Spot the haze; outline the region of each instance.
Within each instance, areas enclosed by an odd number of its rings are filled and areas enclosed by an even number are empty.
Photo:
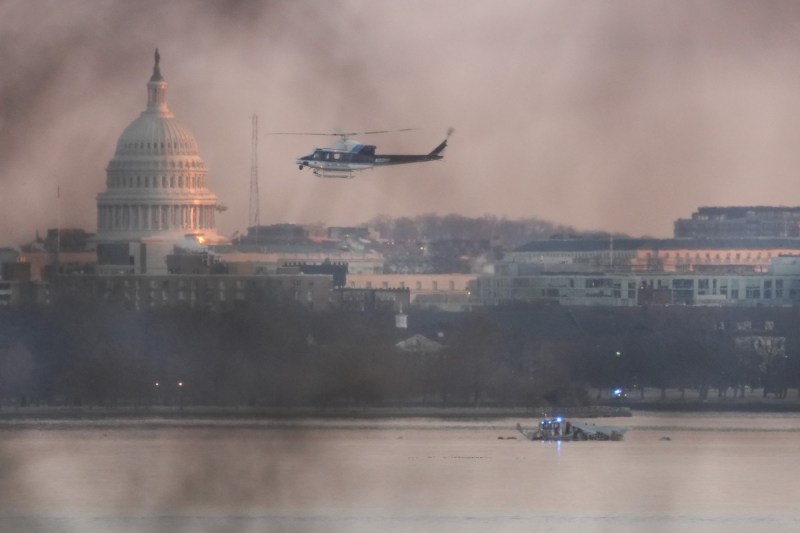
[[[323,221],[329,224],[357,224],[379,215],[412,216],[424,213],[537,217],[589,230],[607,230],[637,235],[670,236],[674,219],[687,216],[699,205],[795,205],[800,171],[800,3],[789,1],[582,0],[470,2],[457,0],[351,1],[50,1],[6,0],[0,7],[0,183],[0,244],[22,243],[56,224],[96,231],[96,194],[105,189],[105,169],[121,131],[144,110],[154,48],[159,47],[170,109],[194,132],[210,173],[210,186],[230,209],[218,217],[220,233],[227,236],[247,226],[251,147],[250,115],[260,115],[259,162],[262,223]],[[294,158],[327,141],[320,138],[269,136],[267,132],[422,128],[365,139],[384,152],[426,153],[441,141],[450,125],[456,129],[443,162],[367,171],[353,180],[322,180],[296,168]]]

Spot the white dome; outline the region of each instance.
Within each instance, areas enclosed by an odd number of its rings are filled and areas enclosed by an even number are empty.
[[[127,126],[118,140],[114,155],[107,167],[106,190],[97,196],[98,220],[97,237],[99,241],[126,241],[153,238],[182,240],[188,234],[200,236],[207,242],[217,242],[221,240],[216,231],[215,213],[220,206],[217,197],[207,186],[208,172],[199,154],[196,140],[190,130],[177,120],[167,107],[166,98],[167,85],[159,71],[159,57],[156,51],[156,60],[152,77],[147,84],[147,108]]]
[[[181,155],[198,156],[197,142],[190,130],[172,116],[171,113],[167,115],[145,111],[124,130],[117,143],[115,154],[115,158],[120,156],[153,155]]]

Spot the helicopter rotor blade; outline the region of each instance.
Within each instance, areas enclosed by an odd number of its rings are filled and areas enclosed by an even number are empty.
[[[307,132],[271,132],[266,135],[281,135],[302,136],[338,136],[343,135],[338,133],[329,133]]]
[[[398,132],[413,131],[419,130],[419,128],[402,128],[404,129],[384,130],[380,130],[368,131],[351,133],[348,135],[359,135],[378,134]]]
[[[329,136],[346,138],[357,135],[364,135],[379,134],[397,132],[414,131],[420,128],[401,128],[403,129],[385,130],[377,130],[356,132],[350,131],[347,132],[343,131],[338,131],[325,133],[317,132],[276,132],[268,133],[268,135],[285,135],[308,136]]]

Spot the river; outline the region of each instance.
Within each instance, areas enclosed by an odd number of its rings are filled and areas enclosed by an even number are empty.
[[[541,443],[524,440],[514,428],[518,420],[439,420],[429,419],[256,421],[154,420],[4,422],[0,427],[0,532],[130,533],[173,532],[462,532],[689,532],[800,531],[800,414],[713,414],[659,415],[636,413],[631,418],[598,419],[593,422],[625,425],[630,428],[622,442]]]

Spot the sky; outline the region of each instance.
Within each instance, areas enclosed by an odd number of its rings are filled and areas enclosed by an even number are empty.
[[[96,231],[96,195],[105,190],[105,170],[120,134],[144,109],[155,48],[159,48],[170,110],[194,133],[209,173],[209,186],[230,209],[218,216],[219,233],[228,236],[247,227],[251,168],[251,115],[259,116],[258,162],[261,223],[360,224],[378,215],[413,216],[429,213],[543,219],[584,230],[621,232],[634,236],[670,237],[675,218],[685,218],[702,205],[800,205],[800,3],[790,0],[498,0],[486,3],[455,0],[308,0],[248,1],[5,0],[0,6],[0,244],[21,244],[58,225]],[[455,128],[443,161],[365,171],[352,180],[322,179],[295,167],[294,159],[325,143],[325,138],[271,135],[276,132],[420,128],[414,131],[359,138],[389,153],[427,153],[441,141],[450,127]]]

